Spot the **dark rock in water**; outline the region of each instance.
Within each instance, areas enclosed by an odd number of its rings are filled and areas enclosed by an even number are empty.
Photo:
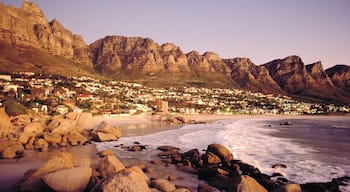
[[[201,157],[198,149],[194,148],[196,149],[192,149],[186,152],[182,155],[184,159],[189,160],[191,163],[192,164],[196,166],[197,168],[200,165]]]
[[[177,150],[181,150],[178,148],[173,146],[169,146],[165,145],[164,146],[160,146],[156,149],[163,151]]]
[[[280,125],[292,125],[291,121],[287,121],[283,123],[280,123]]]
[[[336,178],[331,181],[332,182],[318,183],[310,183],[302,184],[301,187],[303,192],[340,192],[339,186],[344,186],[348,185],[344,182],[348,182],[350,181],[350,177],[346,176],[344,177]]]
[[[205,164],[210,165],[220,164],[221,163],[221,159],[217,156],[214,154],[210,152],[206,152],[208,153],[202,155],[202,159]]]
[[[142,150],[146,149],[146,146],[137,144],[137,145],[130,146],[128,150],[130,151],[134,151],[134,152],[138,151],[142,151]]]
[[[288,167],[284,164],[276,164],[272,165],[272,168],[286,168]]]
[[[133,143],[138,145],[141,144],[137,141],[136,141]]]
[[[284,176],[280,173],[275,172],[275,173],[272,174],[271,177],[282,177]]]
[[[163,158],[169,157],[179,154],[179,151],[176,149],[171,149],[173,150],[164,151],[159,153],[157,156]]]
[[[233,161],[233,156],[231,152],[224,146],[220,144],[210,144],[207,148],[207,153],[211,152],[212,153],[219,157],[222,161],[222,162],[229,163],[232,159]]]

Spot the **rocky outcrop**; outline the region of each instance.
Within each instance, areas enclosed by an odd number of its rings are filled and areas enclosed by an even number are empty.
[[[75,164],[75,161],[72,155],[68,153],[60,153],[50,158],[50,160],[46,162],[43,166],[26,178],[21,182],[20,187],[21,191],[40,191],[40,190],[43,185],[41,178],[46,175],[50,173],[52,173],[61,170],[73,168]]]
[[[280,87],[284,89],[288,93],[298,95],[307,96],[311,96],[315,98],[322,99],[327,99],[341,101],[349,103],[350,101],[347,97],[347,93],[337,88],[327,74],[323,69],[321,62],[317,62],[309,65],[304,64],[300,57],[296,56],[290,56],[283,59],[279,59],[275,60],[263,65],[267,70],[268,68],[270,74]]]
[[[296,56],[290,56],[283,59],[279,59],[275,60],[263,65],[266,69],[268,69],[270,74],[272,77],[277,83],[280,86],[285,90],[290,93],[296,93],[296,94],[304,91],[306,87],[306,83],[309,81],[310,77],[307,72],[305,66],[300,57]]]
[[[49,187],[55,191],[79,192],[80,192],[84,191],[88,184],[92,175],[92,169],[88,167],[73,167],[75,168],[61,170],[51,173],[45,175],[42,179]]]
[[[337,65],[335,66],[330,68],[326,70],[327,75],[330,77],[335,86],[336,86],[346,91],[346,92],[350,92],[350,66],[342,65]]]
[[[32,2],[24,1],[21,8],[17,9],[11,6],[6,6],[0,3],[0,40],[6,42],[14,47],[23,46],[33,47],[34,48],[44,50],[53,55],[59,55],[71,60],[91,66],[92,64],[89,52],[89,48],[83,40],[81,36],[77,35],[66,29],[56,20],[48,22],[44,14],[38,6]]]
[[[255,65],[249,58],[234,58],[232,59],[226,59],[225,61],[227,64],[231,69],[231,75],[232,79],[236,81],[240,86],[247,89],[260,91],[263,92],[277,92],[275,91],[283,92],[283,91],[279,85],[274,81],[270,75],[268,70],[264,67]]]

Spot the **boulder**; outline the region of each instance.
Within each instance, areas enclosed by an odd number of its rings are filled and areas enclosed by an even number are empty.
[[[72,120],[77,120],[80,114],[77,112],[70,112],[64,115],[65,117],[66,118]]]
[[[241,176],[241,178],[240,182],[237,186],[237,191],[244,192],[267,192],[267,190],[262,186],[254,179],[248,176],[244,175],[245,176]]]
[[[40,150],[44,152],[44,151],[48,151],[48,143],[45,139],[41,138],[40,138],[36,140],[35,140],[34,144],[34,148],[38,150]]]
[[[35,123],[31,123],[25,126],[23,130],[24,133],[28,133],[39,134],[43,133],[44,129],[44,127],[41,123],[37,122],[33,122]]]
[[[78,117],[76,125],[77,129],[81,132],[84,130],[88,129],[92,129],[91,125],[90,127],[91,121],[93,117],[91,113],[89,113],[83,112],[85,113],[80,113]]]
[[[170,156],[173,156],[180,153],[179,152],[177,149],[173,149],[168,151],[163,151],[158,154],[157,155],[157,156],[162,158]]]
[[[43,185],[41,178],[46,175],[50,173],[65,169],[69,169],[74,167],[75,163],[75,161],[73,157],[70,153],[58,153],[52,157],[41,167],[25,179],[20,183],[20,190],[23,191],[40,191]]]
[[[88,140],[88,139],[77,131],[76,130],[72,130],[74,131],[69,132],[68,137],[68,142],[73,146],[81,144],[85,144]]]
[[[233,161],[233,156],[229,149],[228,149],[224,146],[220,144],[210,144],[207,148],[206,152],[208,153],[210,152],[217,156],[221,159],[222,162],[229,163],[232,159]]]
[[[206,154],[203,154],[202,159],[205,164],[211,165],[215,164],[219,164],[221,163],[221,159],[216,155],[211,152],[207,152]]]
[[[99,123],[101,124],[97,127],[96,132],[100,132],[104,133],[111,134],[117,138],[117,139],[120,138],[122,133],[121,133],[120,129],[112,126],[108,124],[104,121],[105,122]]]
[[[120,171],[112,176],[103,181],[101,185],[101,191],[106,192],[113,192],[117,191],[128,192],[151,192],[151,190],[148,185],[143,176],[139,174],[139,173],[129,169],[125,169]]]
[[[125,169],[125,167],[122,163],[117,157],[113,155],[108,155],[110,156],[105,156],[104,158],[100,159],[99,164],[99,168],[102,178],[105,178],[109,176],[112,176],[117,172],[121,170]]]
[[[17,142],[18,142],[22,144],[27,144],[29,142],[30,138],[36,136],[32,133],[27,133],[23,132],[22,134],[21,132],[17,140]]]
[[[50,133],[46,134],[43,136],[45,140],[49,143],[52,143],[57,144],[61,143],[62,139],[62,136],[60,134],[56,133]]]
[[[273,191],[274,192],[302,192],[301,186],[298,184],[287,184],[285,185],[284,185]]]
[[[1,158],[6,159],[11,159],[16,157],[16,152],[13,148],[9,147],[6,147],[1,153]]]
[[[5,136],[11,132],[11,124],[9,116],[7,115],[4,109],[5,108],[0,108],[0,137],[1,138]]]
[[[177,150],[181,150],[178,148],[173,146],[169,146],[165,145],[164,146],[160,146],[156,149],[163,151]]]
[[[57,133],[61,135],[63,135],[67,134],[72,130],[75,128],[75,121],[70,119],[53,119],[55,120],[51,121],[47,127],[47,129],[53,133]]]
[[[75,167],[75,168],[60,170],[46,175],[42,178],[45,183],[51,188],[56,191],[73,192],[80,192],[84,191],[86,187],[89,182],[92,175],[92,169],[87,167]]]
[[[116,137],[112,134],[100,132],[97,132],[94,139],[95,141],[99,142],[114,141],[118,139],[117,137]]]
[[[110,155],[114,155],[114,152],[110,149],[105,149],[107,150],[100,151],[99,154],[101,157],[105,157]]]
[[[156,179],[152,181],[152,187],[153,187],[161,191],[162,192],[171,192],[175,190],[176,190],[176,188],[174,184],[169,181],[165,179]]]
[[[144,181],[146,181],[147,184],[150,184],[150,180],[149,178],[142,170],[139,166],[134,166],[124,169],[124,171],[129,172],[134,172],[140,175],[140,177],[142,177]]]

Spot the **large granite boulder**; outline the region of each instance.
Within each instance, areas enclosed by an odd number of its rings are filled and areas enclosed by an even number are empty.
[[[121,170],[125,169],[125,167],[122,163],[116,156],[112,155],[110,155],[103,157],[99,162],[99,169],[102,177],[105,178],[109,176],[112,176],[117,172]]]
[[[23,145],[28,143],[31,137],[35,137],[35,134],[31,133],[27,133],[23,132],[24,133],[20,133],[18,138],[17,141],[18,142],[22,144],[23,144]]]
[[[1,121],[0,126],[0,138],[5,136],[11,132],[11,124],[9,116],[7,115],[4,109],[5,108],[0,108],[0,123]]]
[[[241,176],[241,178],[240,182],[237,186],[237,191],[244,192],[267,192],[267,190],[262,186],[254,179],[250,177],[245,175],[246,176]]]
[[[105,122],[103,122],[97,127],[96,131],[97,133],[101,132],[102,133],[110,134],[116,137],[117,139],[121,137],[122,134],[119,128],[114,127],[110,125]]]
[[[232,159],[233,161],[233,156],[229,149],[228,149],[224,146],[220,144],[210,144],[207,148],[206,152],[208,153],[210,152],[215,155],[219,157],[220,158],[222,162],[229,163]]]
[[[0,141],[0,154],[1,158],[8,159],[16,158],[17,154],[23,153],[24,149],[23,145],[21,143],[10,141]]]
[[[38,138],[40,139],[36,139],[34,142],[34,148],[36,149],[45,152],[43,151],[48,151],[48,146],[49,146],[48,142],[44,139],[42,138]]]
[[[38,122],[35,122],[33,123],[28,124],[24,127],[23,132],[26,133],[41,134],[42,134],[44,130],[44,128],[43,124],[42,124]]]
[[[139,174],[139,173],[129,169],[125,169],[118,172],[112,176],[107,178],[101,185],[101,191],[106,192],[113,192],[117,191],[128,192],[151,192],[151,191],[147,183],[147,181],[145,181],[144,176]]]
[[[49,143],[53,144],[57,144],[61,143],[62,139],[62,136],[60,134],[56,133],[50,133],[46,134],[43,136],[45,140]]]
[[[41,167],[33,173],[26,178],[24,178],[22,182],[20,184],[20,190],[23,191],[40,191],[43,185],[42,181],[42,177],[50,173],[55,172],[61,170],[73,168],[75,164],[75,161],[73,157],[70,153],[58,153],[52,157]]]
[[[92,169],[87,167],[75,167],[75,168],[60,170],[46,175],[42,178],[45,183],[51,188],[56,191],[73,192],[79,192],[84,191],[86,187],[90,180],[92,173]]]
[[[94,138],[94,141],[100,142],[113,141],[117,140],[118,138],[116,137],[112,134],[100,132],[97,132]]]
[[[176,188],[174,184],[169,181],[165,179],[154,179],[156,180],[152,181],[152,187],[153,187],[157,189],[162,192],[171,192],[175,190],[176,190]]]
[[[88,140],[86,137],[77,131],[76,130],[72,130],[74,131],[69,132],[68,137],[68,142],[73,146],[81,144],[85,144]]]
[[[57,133],[61,135],[63,135],[67,134],[71,131],[74,130],[75,126],[75,121],[70,119],[55,119],[49,123],[47,127],[47,129],[53,133]]]

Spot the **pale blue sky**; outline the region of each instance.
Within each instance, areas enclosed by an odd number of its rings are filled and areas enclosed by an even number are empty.
[[[243,57],[248,57],[256,64],[262,64],[277,58],[283,58],[290,55],[298,55],[302,57],[303,61],[307,64],[321,60],[325,68],[338,64],[345,64],[350,65],[350,0],[215,0],[123,0],[31,0],[39,5],[49,20],[56,19],[73,32],[81,35],[88,44],[107,35],[116,35],[150,37],[160,44],[167,42],[171,42],[180,46],[185,53],[195,49],[200,52],[211,51],[218,53],[222,58]],[[0,2],[18,7],[22,4],[22,0],[0,0]]]

